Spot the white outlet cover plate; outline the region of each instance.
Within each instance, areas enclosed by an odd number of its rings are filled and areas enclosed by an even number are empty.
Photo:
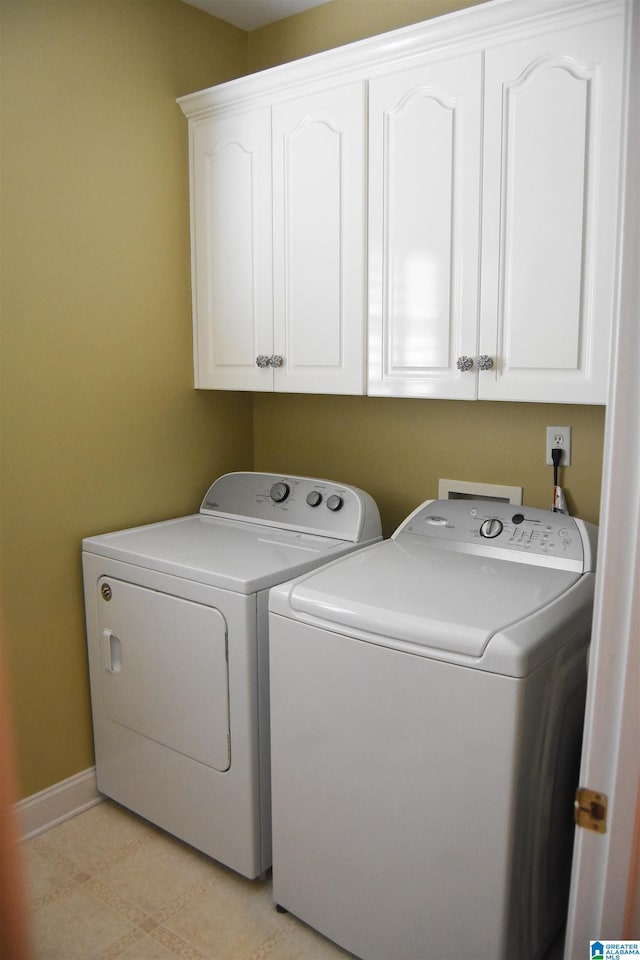
[[[553,438],[563,436],[562,448],[565,452],[559,466],[563,467],[571,465],[571,426],[548,426],[546,429],[546,465],[553,465],[551,454],[552,447],[556,445]]]

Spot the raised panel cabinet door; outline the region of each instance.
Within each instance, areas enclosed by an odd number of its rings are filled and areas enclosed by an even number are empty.
[[[491,49],[486,53],[481,325],[480,352],[494,357],[494,368],[479,375],[479,398],[529,401],[606,403],[611,336],[614,329],[619,160],[621,125],[623,50],[623,17],[597,17],[597,10],[591,22]]]
[[[470,399],[475,398],[479,290],[478,264],[480,217],[481,129],[481,53],[474,53],[420,66],[370,81],[369,240],[369,394]],[[469,370],[458,370],[457,360],[466,355],[475,361]]]
[[[272,390],[272,367],[256,365],[257,356],[272,354],[271,174],[270,111],[267,107],[235,115],[211,117],[194,121],[192,129],[192,246],[194,318],[194,359],[196,387],[247,390]]]
[[[361,394],[364,390],[365,256],[365,198],[364,83],[357,82],[276,104],[273,108],[274,286],[274,353],[283,363],[274,373],[274,390],[294,392]]]

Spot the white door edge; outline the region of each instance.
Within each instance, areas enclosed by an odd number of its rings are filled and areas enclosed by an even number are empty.
[[[640,183],[640,5],[627,3],[630,102],[625,105],[628,123],[622,208],[625,213],[622,237],[622,265],[618,328],[615,345],[605,440],[605,463],[602,494],[600,552],[596,584],[596,603],[580,784],[605,793],[610,801],[605,835],[577,828],[564,960],[588,956],[590,939],[632,939],[640,935],[638,896],[639,851],[634,849],[634,829],[639,801],[640,763],[640,645],[637,638],[640,621],[640,434],[637,427],[640,410],[640,230],[638,187]]]

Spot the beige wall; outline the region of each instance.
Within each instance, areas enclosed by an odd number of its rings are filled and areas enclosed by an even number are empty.
[[[440,15],[474,5],[482,0],[333,0],[308,11],[253,31],[249,35],[249,71],[252,72],[303,57]]]
[[[80,571],[81,536],[191,512],[211,480],[226,469],[251,468],[251,399],[241,395],[196,393],[192,387],[189,268],[187,127],[175,97],[246,72],[247,34],[176,0],[2,0],[2,370],[1,479],[3,639],[10,675],[22,795],[30,795],[93,764]]]
[[[571,513],[595,522],[598,517],[604,409],[575,405],[559,405],[347,397],[290,396],[261,394],[254,402],[254,468],[338,479],[364,488],[376,499],[382,515],[384,533],[389,536],[401,520],[424,499],[437,496],[439,478],[523,486],[524,503],[549,509],[552,495],[552,468],[544,465],[545,425],[572,425],[572,465],[561,480]]]
[[[385,533],[390,534],[399,521],[424,498],[436,496],[438,477],[523,486],[526,503],[547,508],[551,501],[552,471],[544,463],[545,425],[572,425],[572,465],[561,478],[571,511],[591,521],[598,521],[604,418],[604,408],[560,405],[362,398],[259,396],[254,401],[254,467],[335,477],[364,487],[376,497],[382,513]],[[335,0],[309,11],[252,32],[249,36],[249,65],[252,71],[471,5],[467,0]]]

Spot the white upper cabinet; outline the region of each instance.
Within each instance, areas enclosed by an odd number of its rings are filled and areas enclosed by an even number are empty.
[[[561,29],[548,27],[529,39],[517,39],[465,56],[454,56],[370,81],[369,309],[369,394],[557,402],[605,403],[614,315],[618,174],[622,88],[622,16],[608,17]]]
[[[474,399],[475,380],[461,373],[455,365],[460,354],[476,354],[478,314],[480,209],[482,54],[476,53],[439,62],[429,62],[405,71],[373,79],[370,84],[369,273],[369,393],[381,395],[431,396]]]
[[[245,390],[356,394],[365,393],[365,87],[362,81],[251,110],[223,112],[193,120],[191,135],[191,181],[195,383],[197,387]]]
[[[479,396],[488,399],[606,403],[611,338],[615,313],[616,253],[623,52],[622,17],[603,19],[487,50],[485,68],[481,308],[479,353],[494,357],[494,368],[479,374]]]
[[[180,99],[190,130],[195,372],[198,387],[252,390],[602,404],[607,398],[611,345],[617,317],[617,274],[622,103],[624,99],[625,19],[632,0],[497,0],[229,82]]]
[[[365,194],[364,84],[359,82],[277,104],[273,109],[273,205],[274,353],[282,358],[282,365],[275,373],[275,389],[296,392],[359,394],[365,393]]]

